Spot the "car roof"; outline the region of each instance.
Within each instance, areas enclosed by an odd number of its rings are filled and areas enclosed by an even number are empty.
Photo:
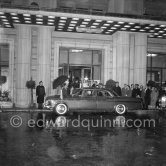
[[[94,90],[104,90],[113,91],[111,89],[103,88],[90,87],[86,87],[82,88],[78,88],[76,89],[81,89]]]
[[[105,88],[101,88],[91,87],[85,87],[83,88],[78,88],[76,89],[85,90],[106,90],[110,92],[114,93],[114,95],[119,96],[114,90]]]

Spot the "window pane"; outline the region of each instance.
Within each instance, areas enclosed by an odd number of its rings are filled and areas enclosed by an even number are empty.
[[[91,65],[92,61],[92,58],[91,51],[82,51],[84,52],[80,52],[76,53],[70,52],[69,57],[69,62],[70,64],[81,65]]]
[[[64,50],[60,49],[60,53],[59,60],[60,65],[63,65],[68,63],[68,50]]]
[[[93,51],[93,65],[100,65],[102,60],[101,55],[101,51]]]
[[[101,67],[99,66],[93,66],[93,79],[96,80],[100,80],[101,76],[100,77],[101,73]]]
[[[101,79],[101,74],[102,56],[102,51],[100,50],[91,50],[68,48],[61,47],[60,49],[59,56],[59,75],[68,75],[72,81],[75,78],[79,78],[80,81],[81,79],[83,84],[85,80],[86,79],[93,81],[91,80],[99,80],[100,83]]]
[[[165,77],[166,73],[165,74],[166,66],[166,55],[161,53],[159,54],[149,54],[149,56],[147,56],[147,81],[151,80],[156,82],[159,86],[166,81],[166,75]]]
[[[1,88],[0,90],[3,92],[7,90],[9,90],[9,81],[8,83],[9,77],[9,45],[7,44],[1,44],[0,47],[0,68],[1,84]]]

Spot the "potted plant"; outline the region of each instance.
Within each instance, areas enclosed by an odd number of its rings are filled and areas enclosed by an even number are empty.
[[[5,84],[7,80],[6,76],[0,76],[0,97],[2,94],[2,84]]]
[[[115,86],[116,85],[116,81],[115,81],[111,79],[107,80],[105,87],[108,89],[113,89]]]
[[[4,84],[4,82],[5,84],[7,80],[6,76],[0,76],[0,85]]]
[[[34,107],[33,98],[33,89],[35,89],[36,85],[35,81],[32,80],[32,78],[31,76],[31,80],[27,81],[26,83],[26,87],[31,90],[31,100],[30,107],[34,108],[32,107]]]

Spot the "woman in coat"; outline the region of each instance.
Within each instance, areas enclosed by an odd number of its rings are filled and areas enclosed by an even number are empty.
[[[158,99],[159,93],[156,87],[152,87],[151,96],[150,106],[153,108],[156,108],[156,104]]]

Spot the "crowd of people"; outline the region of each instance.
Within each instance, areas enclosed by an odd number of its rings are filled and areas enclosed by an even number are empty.
[[[163,95],[163,92],[166,93],[166,87],[164,91],[161,88],[147,84],[146,87],[143,87],[143,85],[136,84],[132,84],[130,85],[124,84],[124,86],[122,89],[119,85],[119,82],[116,82],[115,87],[114,85],[112,89],[120,96],[123,96],[137,98],[141,98],[143,102],[144,108],[144,109],[148,109],[149,107],[154,108],[158,107],[159,106],[159,102],[158,101],[159,97]],[[64,97],[72,94],[74,89],[80,88],[81,86],[79,79],[76,79],[72,81],[71,80],[67,80],[62,86],[59,86],[59,90],[57,92],[58,95],[61,95],[61,90]],[[44,101],[44,96],[46,95],[42,80],[41,82],[40,80],[39,84],[36,89],[36,94],[37,98],[38,108],[39,108],[43,107],[41,106]],[[94,81],[91,86],[92,87],[98,88],[102,88],[106,87],[102,84],[96,81]]]
[[[124,96],[136,98],[141,98],[143,102],[144,108],[145,109],[151,108],[155,108],[159,106],[159,102],[158,101],[159,97],[163,94],[163,90],[160,88],[156,86],[152,86],[148,84],[144,88],[143,85],[135,84],[136,85],[132,84],[130,85],[124,84],[124,86],[122,89],[119,85],[119,82],[116,82],[116,84],[114,88],[112,89],[120,96]]]
[[[98,81],[88,82],[85,87],[85,83],[83,87],[83,85],[79,79],[80,78],[77,78],[73,80],[68,80],[64,83],[62,87],[63,95],[63,96],[72,95],[74,90],[78,88],[87,87],[98,88],[102,88],[105,86],[101,83],[96,82]]]
[[[143,85],[136,84],[132,84],[130,85],[124,84],[124,87],[121,88],[119,85],[119,82],[116,82],[115,87],[114,85],[113,89],[119,96],[123,96],[137,98],[141,98],[143,102],[144,109],[153,109],[158,107],[159,105],[158,99],[162,94],[163,93],[162,89],[156,86],[154,86],[147,84],[145,88]],[[80,88],[80,81],[77,79],[72,82],[64,83],[63,90],[63,95],[71,95],[74,89],[76,88]],[[98,81],[94,81],[91,86],[91,87],[100,88],[106,87],[103,84],[99,83],[96,82]],[[164,92],[166,93],[165,90]]]

